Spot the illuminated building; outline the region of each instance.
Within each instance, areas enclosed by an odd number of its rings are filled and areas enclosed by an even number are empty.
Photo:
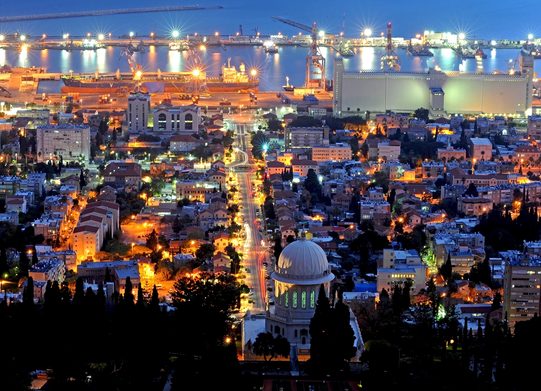
[[[333,144],[326,146],[316,146],[312,147],[312,160],[317,162],[336,161],[338,162],[352,160],[352,151],[350,146],[346,144]]]
[[[527,131],[528,137],[529,137],[536,140],[541,140],[541,116],[529,116],[528,119]]]
[[[195,105],[183,106],[173,106],[164,104],[156,107],[153,111],[153,124],[155,132],[178,132],[197,133],[201,122],[201,108]]]
[[[383,258],[381,264],[377,270],[377,291],[381,293],[382,289],[386,289],[390,293],[391,289],[397,284],[402,284],[408,280],[412,282],[411,293],[418,293],[421,289],[425,288],[426,282],[426,265],[423,264],[417,250],[404,250],[384,249],[383,254]]]
[[[458,203],[457,208],[458,212],[464,213],[467,216],[480,216],[487,213],[491,211],[493,207],[493,203],[492,200],[479,197],[458,197]]]
[[[491,141],[487,138],[477,138],[473,137],[469,139],[470,158],[474,159],[477,161],[487,160],[491,160],[492,156],[492,151],[493,147]]]
[[[150,94],[138,91],[130,93],[128,100],[128,108],[127,112],[128,128],[129,132],[137,133],[146,131],[150,120],[150,107],[151,101]]]
[[[541,260],[537,257],[530,257],[525,255],[521,255],[516,259],[506,259],[504,279],[504,315],[507,319],[510,328],[514,329],[516,322],[529,320],[540,313],[541,307]]]
[[[37,158],[38,162],[46,162],[50,160],[59,160],[61,156],[64,162],[88,162],[90,155],[90,127],[70,124],[65,125],[49,126],[38,127],[36,131],[36,144]]]
[[[286,127],[285,132],[285,149],[298,148],[304,148],[327,145],[329,144],[329,127]]]
[[[531,112],[532,104],[532,62],[527,58],[521,61],[521,72],[512,75],[504,73],[498,74],[489,74],[450,72],[444,72],[432,69],[426,73],[403,72],[345,72],[343,60],[339,58],[335,60],[334,75],[334,95],[333,112],[339,115],[348,115],[367,112],[382,113],[387,111],[402,112],[412,112],[421,107],[429,108],[432,115],[443,115],[447,113],[483,113],[521,115]]]

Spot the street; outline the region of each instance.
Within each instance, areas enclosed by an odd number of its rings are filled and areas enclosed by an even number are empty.
[[[266,310],[266,295],[265,270],[262,264],[267,260],[268,256],[266,248],[261,245],[263,238],[261,231],[262,227],[260,208],[253,184],[255,178],[256,170],[255,166],[251,161],[251,156],[250,135],[243,120],[246,119],[246,115],[237,117],[238,121],[235,121],[235,131],[237,148],[236,150],[238,158],[236,163],[231,164],[230,168],[236,171],[240,196],[240,203],[242,207],[240,211],[244,225],[246,237],[243,247],[244,261],[244,265],[246,272],[246,283],[250,288],[252,293],[251,298],[253,302],[251,309],[254,313]]]

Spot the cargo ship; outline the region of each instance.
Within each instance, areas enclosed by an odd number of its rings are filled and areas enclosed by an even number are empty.
[[[143,72],[139,70],[135,73],[131,72],[122,73],[118,71],[112,74],[102,74],[62,75],[61,79],[64,84],[61,88],[62,93],[103,94],[126,93],[133,90],[136,86],[151,93],[169,92],[175,93],[212,92],[223,92],[258,91],[259,77],[256,69],[251,69],[248,73],[244,64],[240,64],[239,69],[231,65],[228,59],[228,63],[223,65],[219,76],[207,76],[202,69],[196,68],[189,72],[160,72]]]
[[[426,45],[414,45],[411,44],[407,46],[407,53],[413,56],[426,57],[432,57],[435,55],[429,49]]]

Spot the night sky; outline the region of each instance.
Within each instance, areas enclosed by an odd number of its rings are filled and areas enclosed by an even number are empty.
[[[379,32],[383,30],[386,22],[391,20],[395,27],[395,34],[408,37],[426,29],[438,31],[465,31],[469,37],[490,39],[503,38],[524,39],[529,32],[541,36],[541,25],[538,21],[541,8],[541,0],[451,0],[447,1],[405,0],[313,0],[309,2],[302,0],[274,0],[266,2],[259,0],[204,0],[184,1],[162,0],[96,0],[75,3],[71,0],[26,0],[19,2],[3,1],[2,10],[5,15],[14,15],[73,10],[82,10],[169,5],[223,5],[225,10],[150,14],[146,15],[122,15],[99,18],[70,19],[27,22],[0,25],[0,31],[5,32],[18,30],[29,34],[54,33],[68,31],[74,34],[99,31],[122,35],[131,30],[144,34],[151,30],[163,34],[174,28],[192,32],[211,33],[217,30],[224,33],[235,33],[243,24],[244,34],[252,33],[256,27],[263,32],[282,32],[290,34],[298,31],[271,20],[271,16],[282,16],[308,24],[317,19],[322,29],[331,32],[345,31],[349,35],[357,34],[364,27],[368,26]]]

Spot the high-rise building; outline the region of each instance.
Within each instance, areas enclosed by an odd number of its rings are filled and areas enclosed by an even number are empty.
[[[55,126],[50,125],[38,127],[36,131],[37,158],[38,162],[45,162],[51,160],[59,160],[61,156],[64,162],[77,161],[88,162],[90,155],[90,127],[83,125],[64,124]]]
[[[526,255],[522,255],[515,259],[510,259],[506,262],[504,278],[504,309],[510,328],[513,329],[516,323],[522,321],[526,321],[540,314],[541,306],[541,258],[535,257],[530,257]]]
[[[131,132],[138,133],[136,132],[146,131],[149,122],[150,108],[150,103],[151,101],[150,94],[137,91],[130,94],[128,98],[128,110],[127,114],[128,126],[128,131]]]

